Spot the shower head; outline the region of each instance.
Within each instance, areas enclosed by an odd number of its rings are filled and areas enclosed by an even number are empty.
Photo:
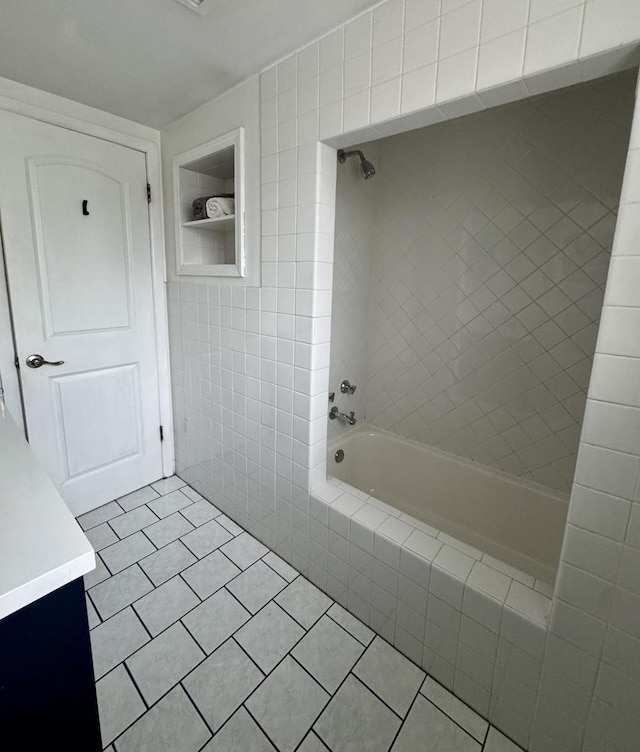
[[[353,156],[358,156],[360,160],[360,170],[363,177],[368,180],[376,174],[376,170],[372,163],[368,161],[360,150],[347,151],[341,150],[338,151],[338,161],[341,163],[345,163],[347,158]]]

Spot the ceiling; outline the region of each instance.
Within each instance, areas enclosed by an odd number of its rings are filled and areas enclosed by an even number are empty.
[[[207,0],[211,10],[202,17],[174,0],[0,0],[0,75],[160,129],[292,51],[376,3],[380,0]]]

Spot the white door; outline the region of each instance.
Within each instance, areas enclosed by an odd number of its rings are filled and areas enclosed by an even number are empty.
[[[31,444],[73,512],[77,515],[162,477],[157,356],[154,319],[145,155],[132,149],[10,113],[0,112],[0,218],[28,435]],[[26,363],[34,353],[53,363],[33,368]]]

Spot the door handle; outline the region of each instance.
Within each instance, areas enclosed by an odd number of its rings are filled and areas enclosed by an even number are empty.
[[[64,364],[64,360],[56,361],[47,361],[44,357],[39,354],[32,354],[26,358],[26,365],[31,368],[39,368],[44,365],[59,366]]]

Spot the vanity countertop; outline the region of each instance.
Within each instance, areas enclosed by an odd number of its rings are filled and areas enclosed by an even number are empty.
[[[0,400],[0,615],[1,619],[89,572],[95,568],[95,555],[92,547],[57,490],[33,453],[23,434]]]

